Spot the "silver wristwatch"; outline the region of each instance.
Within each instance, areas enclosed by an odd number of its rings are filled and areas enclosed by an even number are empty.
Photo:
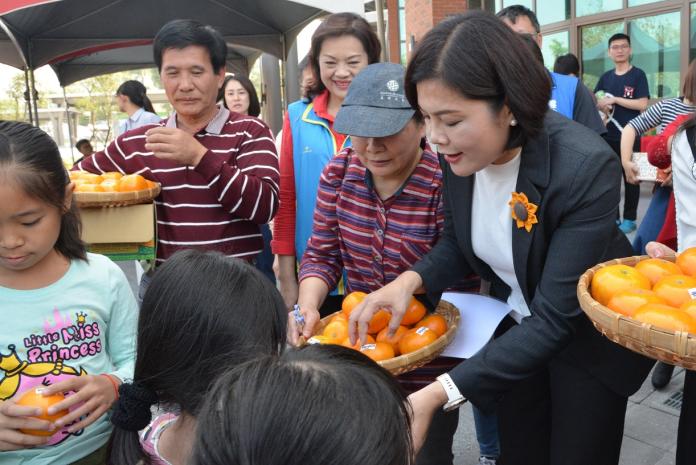
[[[438,382],[440,382],[444,389],[448,397],[448,402],[443,407],[444,412],[449,412],[458,408],[468,400],[461,394],[461,393],[448,374],[442,374],[436,378]]]

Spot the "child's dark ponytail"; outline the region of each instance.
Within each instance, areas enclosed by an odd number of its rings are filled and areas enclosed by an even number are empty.
[[[66,187],[70,181],[57,146],[51,137],[42,130],[27,123],[12,121],[0,121],[0,170],[12,170],[12,180],[29,195],[38,199],[59,209],[62,214],[61,226],[59,236],[54,247],[62,255],[69,259],[86,259],[86,247],[80,236],[81,223],[77,209],[73,204],[66,210]]]
[[[107,456],[109,456],[108,465],[126,465],[140,463],[149,464],[150,460],[143,450],[139,442],[138,432],[146,427],[152,419],[151,408],[158,400],[156,393],[142,383],[123,383],[119,388],[119,398],[114,406],[111,418],[114,428],[108,445]]]

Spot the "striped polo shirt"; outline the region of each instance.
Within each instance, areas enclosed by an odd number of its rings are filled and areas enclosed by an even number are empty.
[[[116,171],[126,174],[139,174],[162,185],[162,191],[155,201],[157,220],[157,261],[162,262],[178,250],[191,248],[218,251],[226,255],[250,260],[262,250],[263,243],[258,224],[269,223],[278,208],[278,159],[273,137],[267,125],[257,118],[234,113],[222,107],[207,126],[194,135],[208,150],[195,168],[159,158],[145,148],[146,130],[156,126],[176,127],[176,114],[157,124],[149,124],[125,133],[109,144],[105,150],[94,154],[76,165],[77,169],[98,173]]]
[[[331,290],[336,284],[344,267],[347,277],[347,291],[372,292],[394,280],[398,275],[409,269],[434,246],[444,225],[442,201],[442,175],[437,156],[429,150],[424,150],[421,159],[403,186],[390,198],[382,200],[373,188],[371,174],[360,161],[352,148],[346,148],[334,157],[324,170],[320,180],[312,233],[300,265],[299,280],[314,277],[321,278]]]

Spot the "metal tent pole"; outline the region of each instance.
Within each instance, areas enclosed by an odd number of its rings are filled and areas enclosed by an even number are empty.
[[[31,93],[33,107],[35,119],[34,120],[36,127],[39,127],[38,101],[38,92],[36,91],[34,70],[30,67],[29,73],[30,75]]]
[[[74,139],[73,129],[70,117],[69,106],[65,86],[62,86],[64,101],[65,106],[66,120],[68,127],[69,145],[70,143],[71,159],[74,165],[75,162],[74,149],[75,142]]]
[[[33,112],[31,102],[31,95],[29,81],[29,73],[27,68],[24,69],[25,83],[25,90],[24,94],[25,102],[25,113],[28,113],[30,124],[34,124]]]

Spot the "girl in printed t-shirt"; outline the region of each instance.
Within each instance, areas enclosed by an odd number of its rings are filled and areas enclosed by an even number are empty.
[[[25,123],[0,121],[0,292],[0,313],[3,317],[3,329],[0,333],[0,449],[3,463],[67,465],[78,461],[82,464],[104,463],[106,441],[112,428],[105,415],[117,398],[119,384],[132,376],[137,305],[122,271],[106,257],[88,253],[80,237],[80,222],[75,207],[71,202],[74,188],[63,165],[57,146],[45,132]],[[40,408],[16,405],[16,401],[27,392],[41,387],[43,394],[67,393],[65,399],[49,408],[49,415],[66,409],[70,412],[53,422],[32,418],[42,413]],[[21,431],[28,429],[55,432],[46,436],[29,435]]]
[[[145,295],[141,309],[137,334],[137,355],[132,383],[121,385],[121,396],[110,419],[115,426],[109,446],[109,464],[134,465],[140,461],[152,465],[187,465],[199,410],[211,385],[222,372],[259,355],[278,355],[285,344],[287,315],[280,295],[269,280],[253,267],[242,260],[226,257],[219,253],[188,250],[177,252],[158,269]],[[152,418],[151,408],[157,404],[159,413]]]

